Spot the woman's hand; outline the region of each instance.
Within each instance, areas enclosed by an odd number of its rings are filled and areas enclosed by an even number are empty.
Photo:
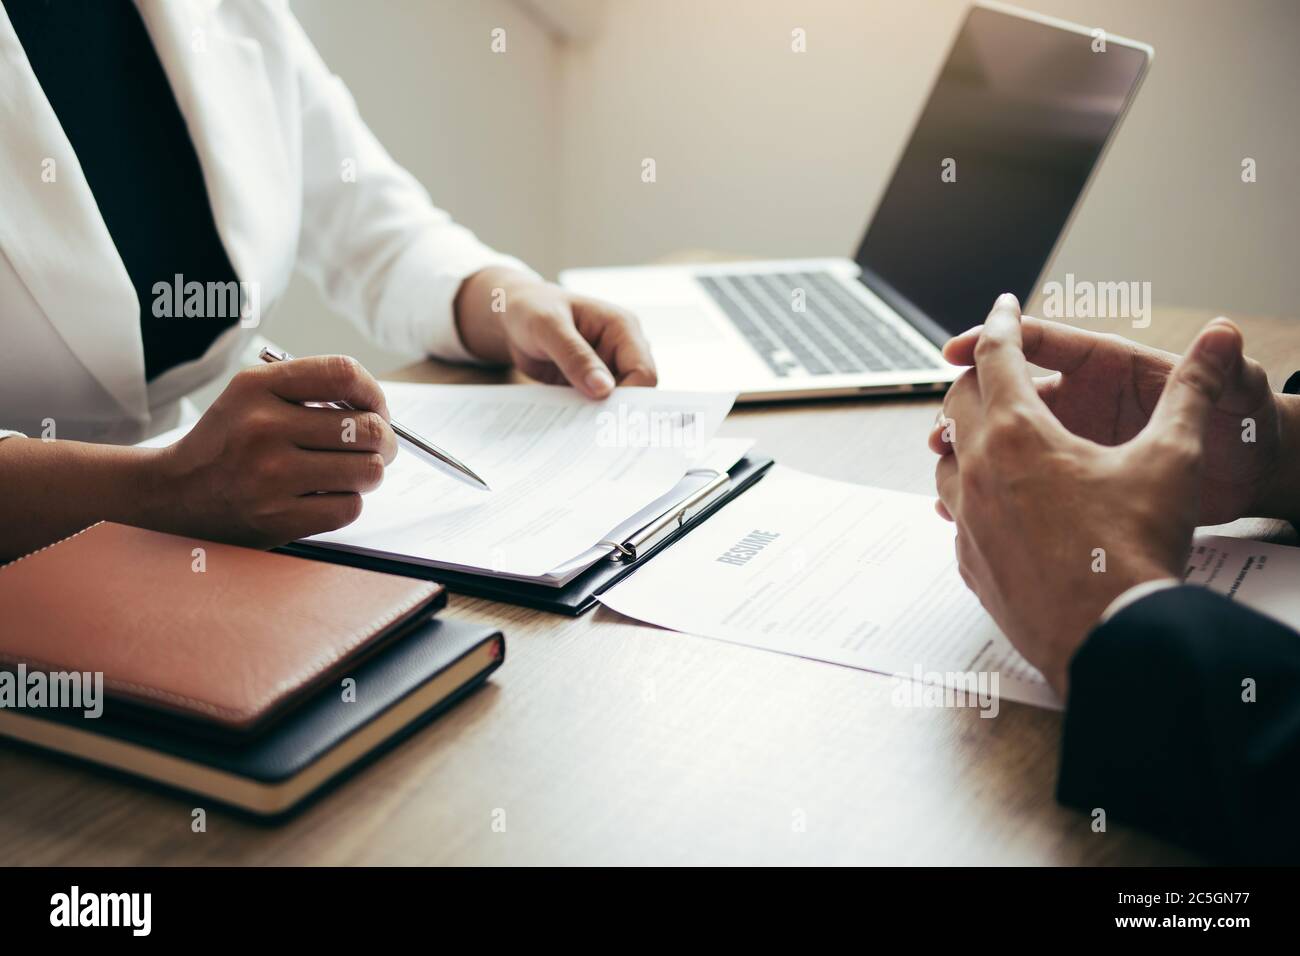
[[[186,437],[161,452],[158,468],[166,511],[157,515],[152,527],[202,538],[256,546],[270,546],[351,524],[361,513],[361,495],[378,487],[397,449],[383,393],[374,378],[352,358],[323,355],[241,370]],[[305,407],[302,402],[346,401],[354,410]]]
[[[637,319],[631,313],[610,304],[571,294],[559,287],[512,270],[495,268],[479,271],[464,282],[456,301],[457,326],[462,340],[471,353],[487,361],[513,364],[530,377],[551,384],[568,382],[592,399],[604,398],[616,385],[653,386],[658,382],[654,363]]]
[[[1112,336],[1026,316],[1021,321],[1024,357],[1031,363],[1058,373],[1035,381],[1038,394],[1059,421],[1075,435],[1110,447],[1128,442],[1145,428],[1179,356]],[[1295,515],[1297,483],[1290,477],[1300,455],[1289,450],[1300,416],[1294,398],[1273,394],[1262,366],[1245,357],[1228,370],[1223,390],[1208,420],[1199,524],[1217,524],[1245,516],[1290,518]],[[983,326],[978,326],[950,340],[944,347],[945,358],[956,365],[973,365]],[[931,432],[930,447],[939,455],[952,452],[942,420]]]
[[[331,356],[299,359],[241,371],[186,437],[164,449],[12,437],[0,441],[0,562],[19,556],[103,520],[217,541],[266,547],[344,526],[360,515],[361,494],[378,486],[397,449],[383,395],[376,381],[351,358]],[[357,407],[355,411],[303,407],[301,401],[343,401]]]

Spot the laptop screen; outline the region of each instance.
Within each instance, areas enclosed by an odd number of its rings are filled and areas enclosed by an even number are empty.
[[[1144,68],[1148,54],[1131,46],[1099,42],[1099,38],[976,6],[969,13],[856,255],[865,281],[915,320],[916,310],[942,328],[922,330],[940,339],[982,322],[998,294],[1009,290],[1026,302]]]

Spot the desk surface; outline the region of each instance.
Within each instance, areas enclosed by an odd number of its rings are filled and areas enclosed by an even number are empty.
[[[637,625],[602,608],[577,620],[454,595],[447,614],[500,624],[509,636],[509,661],[486,688],[281,827],[264,827],[209,808],[207,833],[190,832],[193,802],[4,744],[0,746],[0,864],[198,864],[873,863],[984,864],[1177,863],[1191,858],[1160,842],[1112,824],[1107,834],[1092,833],[1089,816],[1061,808],[1053,800],[1060,715],[1009,703],[994,720],[960,709],[908,710],[890,706],[890,679],[869,673]],[[939,404],[932,398],[824,403],[737,409],[722,433],[757,437],[760,448],[790,466],[830,477],[932,494],[933,459],[924,441]],[[1300,339],[1283,319],[1241,318],[1249,352],[1265,361],[1276,387],[1300,362]],[[1154,344],[1180,350],[1210,313],[1165,309],[1146,330],[1115,329]],[[426,381],[493,381],[498,375],[423,363],[393,377]]]

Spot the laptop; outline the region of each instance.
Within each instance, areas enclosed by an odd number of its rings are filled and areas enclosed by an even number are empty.
[[[949,337],[982,321],[1000,292],[1011,291],[1027,302],[1043,276],[1154,55],[1151,46],[992,2],[978,2],[969,11],[853,259],[792,259],[720,264],[571,269],[559,278],[571,290],[617,303],[638,314],[657,361],[661,387],[736,390],[741,401],[770,401],[828,396],[943,391],[961,371],[942,360],[940,348]]]

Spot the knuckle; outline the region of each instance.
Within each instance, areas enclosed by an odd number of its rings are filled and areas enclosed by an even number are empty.
[[[257,440],[275,435],[277,431],[277,424],[274,414],[265,408],[254,408],[244,416],[242,426],[236,430],[239,436],[243,438]]]
[[[270,454],[260,454],[254,460],[249,470],[250,476],[258,489],[264,489],[277,485],[284,473],[284,467],[278,456]]]
[[[989,444],[1003,451],[1023,448],[1034,433],[1036,425],[1035,417],[1023,406],[1011,405],[998,408],[990,412],[985,421],[985,433]]]
[[[1239,381],[1247,391],[1257,391],[1270,392],[1267,371],[1261,363],[1254,359],[1245,356],[1242,363],[1242,368]]]
[[[995,329],[991,331],[987,325],[976,343],[974,350],[974,355],[977,362],[999,352],[1006,344],[1000,333]]]
[[[255,531],[265,533],[273,533],[280,527],[284,517],[284,509],[283,504],[279,498],[268,495],[262,495],[254,498],[246,508],[247,520],[248,525]]]
[[[598,314],[609,324],[621,331],[625,331],[635,336],[640,334],[641,326],[638,317],[631,311],[620,307],[602,304],[598,310]]]
[[[261,387],[265,369],[256,367],[252,367],[239,370],[231,379],[228,388],[237,392],[247,392]]]
[[[360,517],[363,507],[363,500],[360,494],[348,494],[339,496],[330,530],[348,525],[354,522]]]
[[[388,425],[380,415],[374,412],[366,412],[359,415],[357,419],[358,432],[364,442],[366,447],[370,449],[377,449],[383,447],[388,429]]]
[[[987,445],[993,450],[1005,452],[1018,446],[1021,439],[1021,424],[1005,412],[990,416],[986,420],[984,432]]]
[[[354,358],[347,355],[332,355],[325,357],[324,361],[326,372],[331,381],[345,385],[353,383],[361,379],[363,372],[362,365]]]
[[[1221,386],[1221,378],[1218,374],[1207,369],[1204,365],[1191,363],[1182,363],[1175,373],[1175,378],[1184,385],[1209,397],[1216,396]]]
[[[371,490],[378,487],[382,482],[386,465],[381,455],[372,453],[364,455],[361,465],[361,478],[364,489]]]
[[[591,372],[604,366],[582,339],[566,338],[559,348],[557,357],[564,365],[579,369],[585,369]]]

